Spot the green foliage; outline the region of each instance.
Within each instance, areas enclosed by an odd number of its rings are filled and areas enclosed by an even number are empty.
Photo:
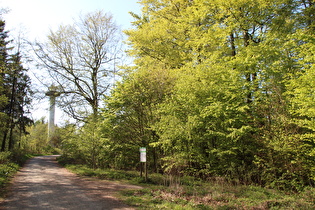
[[[101,129],[102,131],[101,121],[95,117],[91,117],[80,129],[74,125],[70,124],[66,126],[60,130],[60,136],[62,137],[61,148],[63,155],[62,159],[66,162],[71,161],[74,163],[84,163],[93,168],[103,167],[105,163],[104,156],[107,154],[103,154],[106,140],[102,135]]]
[[[62,130],[61,128],[60,134],[62,137],[61,147],[62,151],[61,162],[63,163],[70,161],[74,163],[78,163],[82,162],[82,157],[79,150],[79,145],[77,141],[78,138],[77,129],[76,125],[72,124],[67,124]]]
[[[29,113],[27,111],[30,105],[32,92],[30,88],[30,79],[26,72],[28,71],[23,66],[21,61],[22,57],[19,51],[14,54],[8,54],[14,47],[8,45],[12,42],[8,40],[8,32],[4,30],[5,26],[5,22],[1,18],[0,23],[0,48],[1,46],[0,55],[0,125],[1,151],[5,151],[7,150],[12,151],[18,144],[21,139],[22,134],[26,133],[25,128],[33,121],[28,116]]]
[[[46,152],[44,151],[48,144],[48,140],[47,135],[48,137],[47,130],[47,123],[44,122],[44,119],[43,119],[36,122],[32,125],[27,128],[27,132],[30,134],[23,138],[22,145],[25,149],[31,153],[36,154],[42,154]]]
[[[108,135],[106,152],[110,156],[106,159],[113,160],[109,165],[116,168],[134,168],[139,161],[139,147],[147,147],[148,152],[152,158],[152,168],[157,168],[158,162],[158,155],[156,150],[150,147],[150,145],[157,137],[156,133],[152,128],[153,123],[157,121],[157,117],[154,113],[160,101],[164,99],[165,95],[169,93],[173,80],[172,76],[166,70],[162,69],[157,71],[142,69],[126,76],[124,83],[118,84],[116,88],[111,95],[106,101],[107,107],[103,112],[104,122],[104,132]]]
[[[92,168],[135,169],[139,167],[139,147],[147,147],[147,163],[150,171],[162,172],[170,177],[184,177],[189,175],[206,180],[219,177],[232,183],[255,184],[288,191],[303,191],[304,187],[314,185],[315,170],[314,165],[315,144],[314,139],[314,86],[314,61],[315,46],[313,13],[315,4],[311,1],[289,0],[233,0],[228,2],[219,0],[209,1],[198,0],[190,1],[180,0],[168,1],[141,0],[142,15],[133,14],[135,28],[126,31],[130,47],[129,54],[134,57],[134,66],[127,68],[121,79],[104,102],[106,106],[102,111],[100,119],[91,119],[82,128],[71,131],[71,135],[63,143],[65,156],[77,162],[86,163]],[[264,208],[282,208],[288,200],[279,202],[259,192],[252,195],[266,199],[264,204],[255,201],[252,205],[260,205]],[[224,203],[223,200],[233,198],[221,196],[216,202],[221,202],[220,208],[237,208],[239,204]],[[252,208],[250,203],[245,207]]]
[[[9,160],[11,155],[11,152],[7,151],[8,152],[1,152],[0,155],[0,163],[3,164],[8,163]]]
[[[66,128],[60,128],[56,126],[54,135],[50,140],[48,137],[48,124],[46,123],[44,118],[42,118],[26,128],[27,135],[23,136],[20,142],[19,141],[20,147],[20,148],[26,151],[31,154],[59,154],[62,152],[60,151],[61,143],[62,139],[66,132]]]
[[[131,47],[130,54],[135,56],[135,67],[133,73],[126,75],[109,98],[106,119],[109,117],[109,143],[112,148],[118,147],[127,155],[132,145],[147,144],[150,149],[158,152],[149,154],[149,164],[159,156],[158,168],[171,175],[180,175],[189,174],[203,178],[222,176],[232,181],[246,183],[255,183],[285,190],[300,190],[306,185],[313,183],[314,171],[313,114],[312,75],[314,59],[314,38],[310,11],[314,10],[314,4],[310,2],[279,0],[271,1],[234,0],[229,2],[217,1],[142,1],[142,15],[135,15],[135,29],[126,31]],[[158,89],[153,76],[162,72],[167,72],[172,81],[159,100],[152,101],[151,93]],[[146,85],[148,77],[153,85]],[[145,75],[144,79],[138,76]]]
[[[237,90],[241,88],[241,83],[237,78],[236,72],[232,72],[225,69],[220,70],[218,65],[212,63],[208,63],[191,69],[178,73],[181,74],[174,89],[173,95],[160,105],[159,114],[161,119],[154,125],[160,138],[151,145],[160,147],[165,151],[167,155],[164,159],[166,162],[166,171],[176,171],[177,173],[186,172],[202,176],[206,176],[215,174],[228,175],[233,167],[244,164],[244,167],[251,167],[247,164],[253,159],[252,155],[255,144],[248,139],[254,130],[247,124],[250,120],[246,115],[247,105],[244,101],[241,95],[237,95]],[[235,176],[244,177],[243,172],[239,171],[239,174],[232,174]],[[211,67],[217,71],[210,71]],[[225,83],[229,83],[229,86],[224,86]],[[245,171],[250,168],[244,168]]]
[[[0,201],[6,194],[7,193],[6,188],[10,180],[13,176],[18,170],[26,161],[30,156],[31,155],[27,155],[24,151],[20,150],[16,150],[12,151],[0,152]]]
[[[93,119],[83,126],[82,133],[81,133],[79,141],[79,148],[81,152],[84,156],[85,161],[87,162],[89,166],[94,167],[92,168],[100,167],[102,163],[101,164],[103,148],[105,145],[105,140],[101,135],[101,127],[98,119]]]
[[[18,164],[12,163],[7,163],[5,164],[1,164],[0,167],[0,186],[2,189],[7,182],[8,184],[9,179],[12,175],[16,173],[19,167]]]

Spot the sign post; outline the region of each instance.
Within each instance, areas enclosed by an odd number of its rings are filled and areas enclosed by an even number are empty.
[[[143,170],[145,173],[145,181],[147,181],[147,170],[146,155],[146,148],[144,147],[140,147],[139,152],[140,150],[140,176],[142,177]]]
[[[140,150],[140,162],[146,162],[146,148],[144,147],[140,147],[139,152]]]

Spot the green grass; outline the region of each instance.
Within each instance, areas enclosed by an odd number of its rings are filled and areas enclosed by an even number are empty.
[[[112,170],[108,169],[109,170],[95,169],[95,170],[88,167],[84,165],[65,165],[65,167],[77,174],[83,176],[96,177],[101,179],[114,180],[127,180],[132,181],[134,178],[135,182],[135,183],[139,183],[136,180],[138,179],[138,175],[136,172],[132,171],[129,172],[116,170]]]
[[[0,152],[0,201],[4,198],[7,193],[7,187],[11,179],[19,169],[26,161],[28,159],[34,156],[32,155],[23,153],[22,151],[15,151],[13,152]]]
[[[126,190],[120,192],[120,198],[126,203],[138,209],[228,209],[314,209],[315,203],[315,188],[307,188],[298,194],[291,192],[283,192],[256,186],[234,185],[225,182],[211,181],[207,182],[199,180],[196,180],[192,177],[184,177],[178,178],[170,176],[164,176],[160,174],[149,174],[148,182],[144,182],[143,178],[139,177],[139,172],[131,171],[109,170],[98,169],[94,170],[82,165],[68,165],[67,168],[76,173],[83,176],[90,176],[102,179],[127,181],[126,182],[143,186],[143,189],[137,190]]]
[[[157,187],[148,187],[144,190],[130,190],[122,193],[122,198],[130,205],[136,206],[140,209],[177,209],[175,208],[182,209],[313,209],[315,205],[314,200],[310,199],[306,199],[303,196],[295,194],[288,195],[284,193],[258,187],[246,186],[227,186],[223,187],[212,183],[205,183],[204,186],[194,188],[193,192],[192,190],[186,186],[177,187],[171,186],[167,187],[163,186]],[[204,191],[208,191],[205,195]]]

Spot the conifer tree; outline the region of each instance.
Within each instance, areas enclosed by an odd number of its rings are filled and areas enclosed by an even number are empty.
[[[0,94],[0,123],[0,135],[2,148],[1,151],[3,151],[5,146],[5,141],[6,137],[5,135],[7,128],[7,121],[8,119],[6,114],[4,111],[5,107],[7,104],[8,99],[6,94],[6,90],[4,84],[5,77],[7,72],[7,56],[8,58],[7,47],[8,42],[7,40],[8,36],[8,32],[6,31],[5,30],[5,22],[2,20],[0,20]]]
[[[31,121],[29,117],[27,117],[27,109],[31,102],[30,96],[31,92],[30,87],[30,79],[26,72],[27,70],[22,66],[21,61],[21,57],[19,52],[15,54],[11,55],[8,52],[14,48],[12,47],[8,47],[9,42],[5,40],[8,38],[8,32],[3,31],[5,25],[2,21],[1,34],[2,34],[1,38],[3,47],[1,49],[4,51],[1,54],[1,61],[2,63],[1,68],[2,92],[1,96],[5,99],[5,105],[0,109],[1,113],[4,118],[2,121],[2,130],[3,130],[1,138],[2,140],[1,147],[1,151],[12,150],[17,140],[21,135],[25,133],[25,128]]]

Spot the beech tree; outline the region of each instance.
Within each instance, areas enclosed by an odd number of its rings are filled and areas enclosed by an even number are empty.
[[[307,0],[278,0],[274,1],[256,0],[207,1],[203,0],[186,1],[182,0],[142,0],[142,15],[132,14],[135,18],[134,24],[136,28],[126,31],[131,48],[130,54],[134,56],[136,66],[133,73],[127,76],[119,83],[108,101],[109,105],[105,113],[111,113],[112,133],[110,145],[124,151],[139,142],[147,140],[150,132],[155,134],[155,138],[150,139],[148,146],[160,151],[161,163],[160,167],[166,172],[181,174],[193,174],[197,176],[222,176],[248,183],[253,182],[280,188],[291,187],[297,189],[313,180],[314,172],[312,168],[314,152],[313,130],[314,102],[313,85],[314,41],[313,33],[314,27],[314,2]],[[151,75],[158,74],[162,70],[173,78],[172,84],[168,90],[163,93],[164,97],[158,101],[151,113],[146,109],[151,100],[150,92],[158,88],[147,85],[146,79],[134,79],[134,75],[140,75],[145,72]],[[150,119],[154,115],[154,121],[145,121],[145,135],[133,135],[139,133],[136,126],[140,119]]]
[[[100,100],[109,89],[112,82],[113,76],[116,70],[116,63],[119,58],[121,37],[117,26],[114,21],[112,15],[100,11],[92,13],[88,13],[72,25],[61,25],[57,31],[51,31],[46,42],[42,43],[37,42],[34,47],[35,52],[41,66],[48,71],[53,83],[60,87],[60,105],[66,113],[78,120],[82,120],[91,113],[95,115],[99,112]]]
[[[148,153],[152,158],[150,164],[151,167],[158,171],[160,161],[158,149],[154,148],[150,144],[156,141],[158,137],[153,127],[152,127],[159,117],[156,112],[160,103],[161,103],[172,88],[174,79],[167,69],[151,69],[142,68],[125,76],[124,82],[120,83],[117,83],[115,88],[105,102],[107,108],[103,110],[104,125],[106,133],[108,148],[107,154],[109,158],[107,158],[111,165],[122,168],[128,168],[125,164],[129,162],[137,163],[139,158],[137,153],[134,153],[134,150],[138,150],[139,147],[148,147]],[[134,167],[133,163],[128,166]],[[129,148],[128,152],[124,148]],[[116,159],[112,157],[116,155]],[[110,162],[115,159],[115,162]]]
[[[106,107],[103,111],[103,152],[105,165],[121,168],[136,167],[138,162],[137,152],[140,146],[146,146],[148,150],[148,166],[158,171],[179,175],[192,175],[203,178],[220,177],[244,183],[253,183],[280,189],[299,190],[307,185],[314,185],[315,181],[314,104],[315,87],[314,80],[314,3],[310,0],[237,0],[226,1],[216,0],[211,1],[201,0],[141,0],[142,14],[133,14],[135,28],[126,31],[131,48],[129,52],[134,58],[135,66],[130,67],[128,71],[105,100]]]

